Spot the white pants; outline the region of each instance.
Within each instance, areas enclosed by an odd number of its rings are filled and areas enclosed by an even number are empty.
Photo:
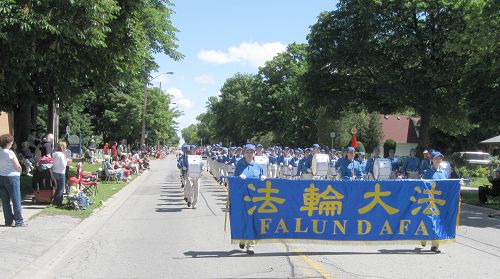
[[[278,176],[278,168],[277,164],[270,164],[269,169],[269,177],[272,178],[277,178]]]
[[[312,180],[313,178],[313,177],[312,173],[302,173],[301,176],[301,180]]]
[[[186,198],[189,203],[191,203],[192,207],[195,207],[198,201],[199,189],[200,184],[199,179],[200,178],[194,178],[190,177],[186,179],[186,185],[184,189],[184,193]]]

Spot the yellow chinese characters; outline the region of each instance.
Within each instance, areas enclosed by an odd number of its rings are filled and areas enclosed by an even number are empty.
[[[264,196],[256,196],[252,198],[246,195],[244,198],[245,201],[254,203],[263,202],[258,208],[257,211],[259,213],[277,213],[278,209],[274,203],[281,204],[285,203],[285,199],[277,197],[273,197],[272,194],[279,194],[279,189],[273,189],[271,181],[266,181],[266,187],[258,189],[256,193],[264,194]],[[254,205],[247,211],[249,215],[253,215],[254,212],[257,207]],[[255,191],[256,189],[253,184],[249,184],[248,187],[250,190]]]
[[[390,191],[382,192],[380,190],[380,184],[378,183],[376,184],[375,185],[375,192],[368,192],[364,194],[364,198],[366,199],[372,197],[373,197],[373,199],[369,204],[364,207],[359,209],[358,211],[360,214],[364,214],[372,210],[375,206],[375,205],[380,204],[388,214],[392,215],[398,213],[399,209],[394,208],[388,205],[382,201],[381,197],[384,197],[392,195]]]
[[[430,190],[425,190],[423,193],[430,196],[427,198],[421,198],[417,201],[414,196],[410,197],[410,201],[415,202],[419,204],[428,203],[426,207],[423,212],[426,215],[439,215],[440,211],[437,205],[441,206],[445,205],[446,201],[442,199],[438,199],[434,196],[441,195],[443,192],[436,190],[436,182],[432,182]],[[412,215],[416,215],[420,210],[422,206],[419,206],[412,210]],[[416,186],[415,189],[417,193],[422,193],[421,187]]]
[[[341,200],[345,197],[335,190],[333,188],[330,184],[324,192],[319,193],[319,189],[315,187],[315,185],[311,183],[309,188],[305,188],[303,196],[304,206],[300,207],[300,211],[308,211],[308,216],[312,216],[315,211],[318,211],[318,215],[323,215],[324,212],[326,216],[334,216],[335,214],[340,215],[342,210],[342,204]]]

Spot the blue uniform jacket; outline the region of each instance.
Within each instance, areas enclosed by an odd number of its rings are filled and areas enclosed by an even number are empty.
[[[366,166],[364,170],[365,173],[369,173],[373,174],[373,169],[374,161],[379,158],[381,157],[372,157],[370,158],[369,158],[366,164]]]
[[[254,162],[254,161],[249,164],[249,162],[248,164],[244,158],[239,160],[235,168],[234,176],[238,176],[242,174],[243,174],[248,178],[260,178],[263,174],[263,168],[259,165]]]
[[[276,155],[270,155],[268,156],[269,164],[277,164],[278,156]]]
[[[405,161],[402,167],[402,172],[405,174],[407,171],[418,172],[420,171],[420,162],[419,158],[415,157],[408,157]]]
[[[420,172],[421,174],[425,173],[426,170],[431,168],[431,160],[422,160],[421,165]]]
[[[425,171],[422,178],[425,179],[448,179],[447,174],[445,171],[440,168],[437,169],[437,170],[432,167]]]
[[[354,174],[357,179],[361,179],[363,176],[363,171],[362,171],[360,163],[356,160],[350,161],[348,159],[344,159],[342,160],[338,160],[341,161],[339,165],[340,167],[340,171],[342,179],[350,179],[353,175],[353,171],[354,169]]]

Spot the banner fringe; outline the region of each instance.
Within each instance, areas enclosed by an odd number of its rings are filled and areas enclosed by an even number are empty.
[[[421,245],[421,241],[425,241],[430,242],[434,240],[385,240],[377,241],[379,240],[370,241],[362,240],[358,241],[348,240],[325,240],[303,239],[258,239],[260,240],[255,240],[257,244],[261,243],[264,244],[279,243],[302,244],[317,244],[340,245]],[[456,243],[456,239],[444,239],[442,240],[438,240],[440,244]],[[254,240],[244,240],[232,239],[230,244],[238,244],[241,242],[250,241]]]

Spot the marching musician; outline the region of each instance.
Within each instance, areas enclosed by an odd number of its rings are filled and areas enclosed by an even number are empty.
[[[431,155],[432,159],[432,163],[431,167],[424,172],[422,179],[448,179],[448,176],[446,171],[442,169],[441,169],[440,165],[444,157],[439,151],[434,151]],[[442,253],[439,249],[439,241],[434,239],[431,243],[431,251],[435,252],[436,253]],[[425,247],[427,242],[422,240],[421,244],[424,248]]]
[[[376,159],[380,158],[380,148],[379,146],[375,146],[373,149],[373,153],[371,158],[368,159],[366,166],[364,170],[367,175],[368,175],[370,179],[374,177],[373,172],[373,167]]]
[[[362,179],[363,177],[363,171],[362,171],[360,163],[356,160],[354,159],[355,155],[355,149],[352,147],[348,147],[346,150],[347,154],[347,158],[338,161],[337,164],[339,164],[340,169],[339,170],[341,174],[341,178],[347,180]]]
[[[431,158],[430,154],[428,150],[424,150],[423,153],[423,159],[421,163],[420,169],[420,173],[422,174],[428,169],[430,169],[432,163],[430,162],[432,161]]]
[[[391,178],[393,179],[397,178],[398,173],[399,169],[399,162],[397,158],[395,157],[395,153],[394,149],[390,149],[388,158],[391,162]]]
[[[299,162],[299,167],[298,171],[300,174],[301,180],[312,180],[313,176],[311,171],[312,161],[311,149],[310,148],[306,148],[304,152],[304,156],[303,157]]]
[[[265,181],[264,171],[261,166],[255,163],[254,158],[256,150],[255,146],[252,144],[247,144],[244,149],[245,151],[243,159],[239,160],[236,166],[234,175],[238,176],[242,179],[251,178],[258,178]],[[239,245],[240,250],[246,248],[246,253],[253,256],[254,252],[255,240],[250,240],[248,241],[241,241]]]
[[[278,157],[276,154],[276,148],[271,148],[270,151],[270,153],[268,157],[269,163],[269,169],[270,173],[269,174],[270,178],[277,178],[278,167],[277,162]]]
[[[407,158],[404,163],[402,167],[402,171],[403,175],[407,175],[407,178],[414,179],[418,179],[420,171],[420,161],[418,157],[416,157],[416,148],[411,148],[410,151],[410,157]]]

